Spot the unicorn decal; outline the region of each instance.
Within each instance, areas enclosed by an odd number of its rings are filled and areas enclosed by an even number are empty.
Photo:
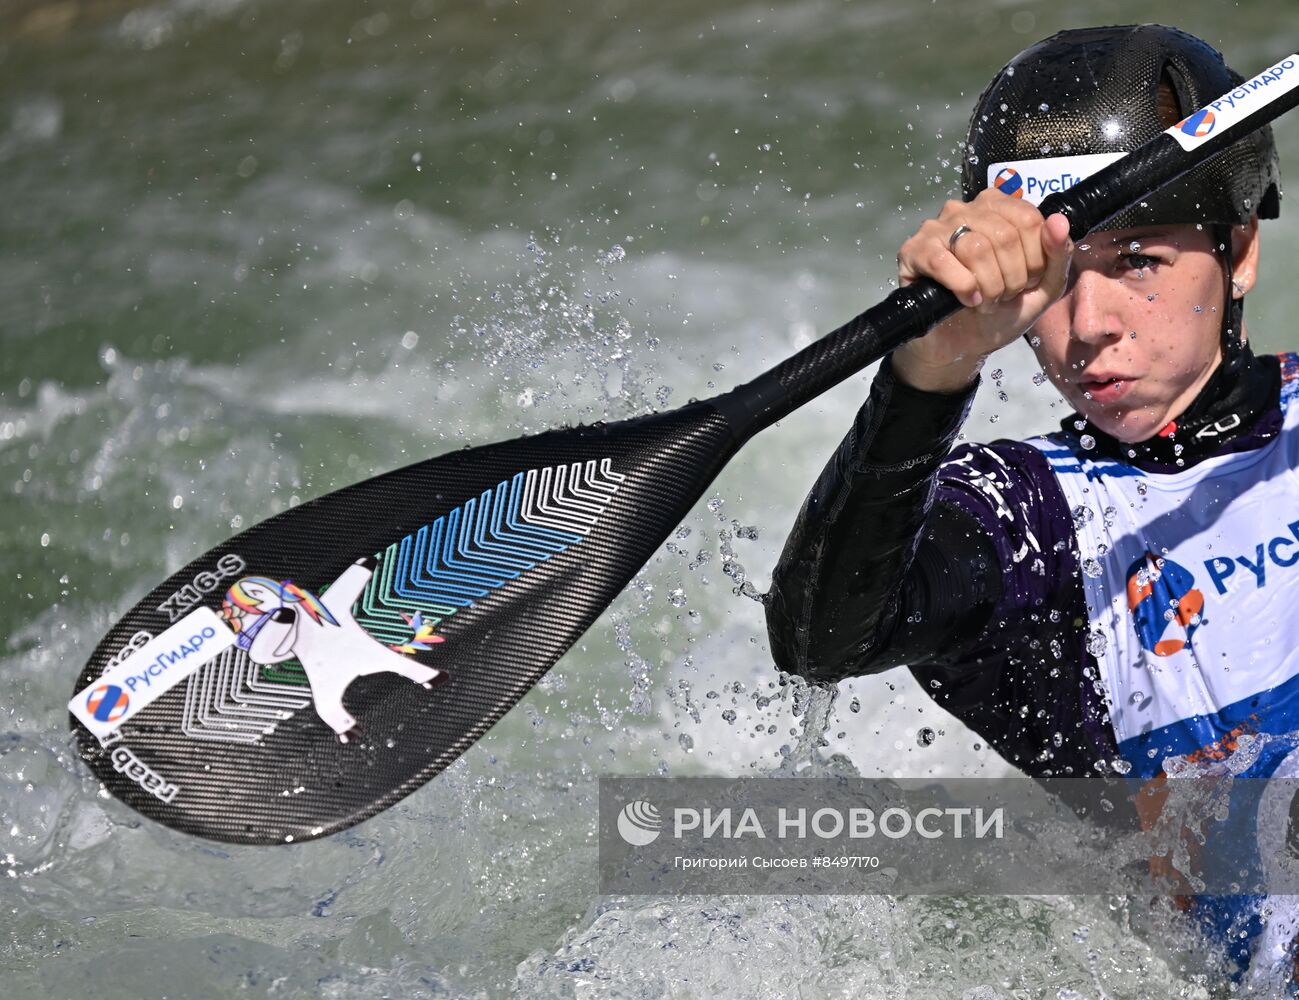
[[[373,575],[376,560],[367,556],[350,565],[320,597],[289,582],[254,576],[242,577],[228,591],[222,607],[223,616],[238,635],[236,641],[254,664],[271,665],[296,657],[307,675],[316,712],[344,744],[357,733],[357,720],[343,707],[342,696],[356,677],[382,672],[393,672],[427,688],[448,679],[446,671],[425,666],[404,655],[423,651],[444,640],[418,614],[405,617],[413,635],[396,646],[387,646],[371,636],[356,622],[351,610]]]

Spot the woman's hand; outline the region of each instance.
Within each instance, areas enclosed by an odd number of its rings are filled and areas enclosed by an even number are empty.
[[[955,392],[972,384],[985,357],[1021,336],[1065,290],[1073,247],[1066,217],[1058,213],[1044,220],[1036,206],[989,188],[969,203],[948,201],[936,219],[927,220],[898,250],[899,279],[902,286],[926,276],[949,288],[966,307],[920,337],[893,351],[893,372],[909,385],[931,391]],[[959,228],[964,232],[952,240]]]

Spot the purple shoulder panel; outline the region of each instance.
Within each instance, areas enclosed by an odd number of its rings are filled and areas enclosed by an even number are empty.
[[[1085,608],[1072,520],[1064,495],[1042,452],[1026,443],[1000,439],[988,445],[968,444],[955,449],[939,472],[936,501],[963,511],[981,527],[996,549],[1003,578],[1003,597],[983,634],[972,644],[959,669],[912,668],[938,701],[987,739],[1009,762],[1035,776],[1095,774],[1096,761],[1118,756],[1095,666],[1086,648]]]

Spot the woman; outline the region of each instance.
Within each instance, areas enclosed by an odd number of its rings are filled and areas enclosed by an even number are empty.
[[[1256,357],[1246,341],[1242,304],[1258,275],[1258,219],[1278,215],[1279,176],[1270,130],[1259,131],[1073,247],[1063,215],[1043,219],[1034,204],[1170,127],[1206,128],[1194,111],[1241,82],[1209,45],[1174,28],[1148,25],[1066,31],[1027,49],[996,76],[975,107],[966,146],[962,202],[948,202],[897,253],[901,282],[929,276],[950,288],[967,308],[885,360],[855,424],[808,496],[775,572],[768,613],[773,652],[780,668],[826,682],[906,664],[934,698],[984,736],[1006,759],[1034,776],[1079,776],[1109,771],[1155,780],[1177,761],[1228,758],[1244,735],[1299,731],[1299,503],[1298,358]],[[988,356],[1024,335],[1047,376],[1075,411],[1054,435],[952,449]],[[1294,935],[1288,920],[1275,917],[1264,935],[1257,905],[1197,900],[1200,918],[1231,942],[1236,960],[1279,973]],[[1266,744],[1246,774],[1261,777],[1299,774],[1299,757],[1281,740]]]

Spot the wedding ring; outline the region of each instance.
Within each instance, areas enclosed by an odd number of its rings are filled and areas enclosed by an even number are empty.
[[[948,246],[950,251],[954,252],[957,241],[964,235],[972,231],[968,225],[962,224],[953,231],[948,240]]]

